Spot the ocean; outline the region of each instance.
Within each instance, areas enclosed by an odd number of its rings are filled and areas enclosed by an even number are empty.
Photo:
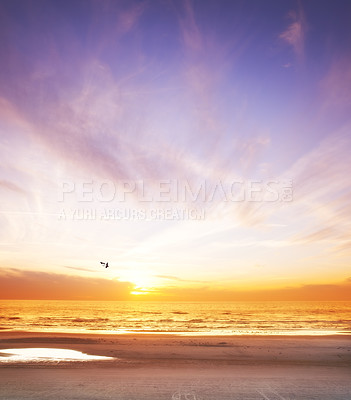
[[[217,302],[156,302],[136,301],[130,302],[116,301],[112,302],[94,301],[46,301],[0,300],[0,331],[25,331],[114,334],[131,333],[197,335],[312,335],[351,334],[351,302],[233,302],[229,303]]]

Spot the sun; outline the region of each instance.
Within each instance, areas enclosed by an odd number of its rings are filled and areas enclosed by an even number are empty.
[[[119,278],[125,281],[127,281],[135,285],[134,290],[130,293],[134,295],[147,294],[152,288],[155,283],[154,277],[147,272],[140,270],[134,270],[124,271]]]

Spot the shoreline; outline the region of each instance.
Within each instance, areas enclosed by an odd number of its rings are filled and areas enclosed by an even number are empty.
[[[158,333],[150,332],[126,333],[122,332],[106,333],[100,332],[68,332],[59,331],[23,330],[0,330],[0,339],[10,339],[13,337],[21,337],[25,338],[30,337],[76,337],[123,338],[187,338],[195,340],[204,338],[213,339],[228,339],[232,338],[241,339],[265,339],[263,338],[272,339],[307,339],[315,340],[320,339],[349,339],[351,342],[351,333],[320,334],[316,335],[308,334],[296,334],[292,335],[288,334],[235,334],[228,335],[216,334],[196,334],[196,335],[173,332]]]

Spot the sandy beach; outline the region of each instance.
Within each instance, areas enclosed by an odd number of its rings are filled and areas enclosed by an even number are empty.
[[[0,399],[200,399],[309,399],[351,399],[351,336],[331,336],[315,337],[301,336],[291,337],[233,336],[191,337],[172,335],[107,335],[7,332],[1,332],[0,337],[0,349],[37,348],[55,348],[77,350],[87,354],[114,357],[107,361],[73,362],[54,362],[0,363]]]

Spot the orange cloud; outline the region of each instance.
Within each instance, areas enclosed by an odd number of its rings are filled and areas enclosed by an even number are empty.
[[[284,287],[276,289],[252,290],[241,291],[243,290],[220,289],[212,288],[208,286],[204,287],[191,288],[171,287],[162,288],[159,292],[150,293],[147,297],[148,300],[179,301],[264,301],[347,301],[351,300],[351,277],[343,282],[334,284],[311,284],[292,287]]]
[[[14,268],[5,270],[0,274],[0,299],[66,300],[130,300],[134,298],[130,293],[136,288],[132,283],[98,278],[91,278],[34,271],[22,271]],[[351,277],[342,282],[333,284],[309,284],[292,287],[288,286],[274,289],[264,289],[242,290],[204,286],[191,287],[171,286],[173,285],[153,289],[136,300],[169,301],[327,301],[347,301],[351,300]],[[169,279],[184,281],[170,275]]]
[[[134,289],[134,285],[128,282],[121,282],[117,280],[110,280],[98,278],[90,278],[34,271],[21,271],[17,269],[8,269],[0,273],[0,299],[21,299],[26,300],[28,299],[39,300],[130,300],[130,292]]]

